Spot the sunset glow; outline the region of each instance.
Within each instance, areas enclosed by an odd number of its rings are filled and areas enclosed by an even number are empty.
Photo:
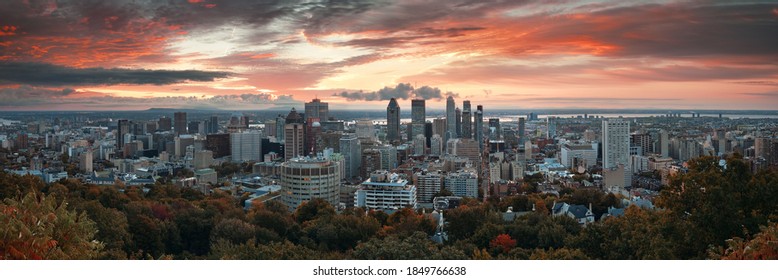
[[[325,3],[302,1],[272,1],[268,4],[251,1],[182,0],[178,1],[11,1],[0,6],[0,110],[140,110],[156,107],[181,108],[223,108],[249,110],[292,107],[316,97],[330,102],[333,109],[382,109],[392,96],[372,93],[401,84],[437,89],[426,104],[433,108],[443,108],[446,94],[492,108],[530,108],[778,109],[778,6],[775,2],[637,1],[340,1]],[[410,100],[401,100],[401,106],[410,106]]]

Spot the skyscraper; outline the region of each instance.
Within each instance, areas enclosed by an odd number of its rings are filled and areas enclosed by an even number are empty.
[[[524,143],[526,139],[524,138],[525,136],[525,120],[522,116],[518,121],[518,132],[519,144],[523,144]]]
[[[400,108],[395,98],[392,98],[389,103],[387,107],[387,139],[389,143],[395,143],[400,141]]]
[[[602,125],[603,157],[603,168],[614,168],[621,164],[625,165],[625,169],[628,169],[630,154],[630,141],[629,132],[630,134],[629,122],[621,118],[616,119],[609,119],[603,120]]]
[[[474,119],[473,122],[474,137],[476,142],[478,143],[480,149],[483,150],[483,106],[481,105],[477,105],[477,109],[476,110],[473,114]]]
[[[262,161],[261,144],[261,134],[256,132],[243,132],[241,133],[234,133],[230,134],[230,147],[232,159],[233,162],[240,162],[253,161],[260,162]]]
[[[305,155],[304,146],[304,124],[301,116],[296,111],[294,107],[292,109],[285,119],[284,139],[285,147],[285,158],[286,160]]]
[[[414,137],[419,134],[425,134],[425,123],[426,115],[425,100],[421,99],[413,99],[412,102],[412,117],[410,133],[408,136],[408,141],[413,141]]]
[[[175,112],[174,115],[174,130],[176,135],[188,134],[187,125],[187,113],[185,112]]]
[[[501,140],[502,138],[502,129],[498,118],[491,118],[488,120],[489,130],[489,139],[492,140]]]
[[[158,123],[158,130],[161,131],[170,131],[172,128],[172,124],[171,119],[165,116],[163,116],[159,118]]]
[[[345,178],[350,178],[358,176],[361,163],[361,146],[359,140],[355,134],[344,134],[341,138],[339,143],[340,153],[343,154],[345,161]]]
[[[218,118],[216,115],[212,115],[209,120],[208,125],[207,134],[213,134],[218,133],[219,124],[218,122]]]
[[[471,139],[472,137],[472,119],[471,104],[469,100],[465,100],[464,102],[463,100],[462,121],[462,126],[461,131],[462,129],[462,133],[461,137],[464,138]]]
[[[130,123],[129,121],[125,119],[120,119],[122,120],[118,120],[117,133],[116,138],[117,148],[116,150],[118,154],[119,152],[117,151],[123,151],[125,142],[124,140],[125,138],[125,134],[131,133],[130,132]]]
[[[455,111],[455,124],[456,134],[456,138],[461,138],[462,134],[462,112],[460,108],[456,108]]]
[[[327,121],[329,116],[328,103],[324,102],[317,98],[309,102],[305,103],[305,118],[319,118],[320,121]]]
[[[456,107],[454,99],[452,96],[448,96],[446,103],[446,121],[447,125],[446,134],[444,140],[447,141],[454,138],[458,138],[456,131]]]

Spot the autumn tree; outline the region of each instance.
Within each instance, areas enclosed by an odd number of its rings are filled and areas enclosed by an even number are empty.
[[[501,234],[491,240],[489,245],[492,249],[496,249],[501,250],[502,253],[506,253],[508,252],[516,246],[516,240],[512,239],[510,235],[506,234]]]
[[[96,232],[95,223],[89,219],[85,213],[78,213],[67,209],[66,202],[58,203],[52,195],[47,196],[37,192],[29,192],[20,199],[12,199],[6,198],[0,205],[0,259],[93,259],[98,257],[103,244],[93,239]]]

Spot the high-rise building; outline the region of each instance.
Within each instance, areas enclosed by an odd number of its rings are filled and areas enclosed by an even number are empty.
[[[661,156],[665,158],[670,156],[670,152],[669,145],[670,144],[669,135],[667,131],[665,130],[661,130],[660,133],[660,150]]]
[[[456,134],[456,138],[461,138],[462,134],[462,110],[461,112],[460,108],[456,108],[455,111],[455,122]]]
[[[308,118],[305,124],[305,140],[304,147],[306,155],[315,155],[320,152],[323,151],[322,147],[323,143],[322,138],[322,129],[321,124],[318,118]]]
[[[518,142],[519,144],[523,144],[526,139],[525,138],[525,128],[526,130],[525,123],[525,119],[522,117],[520,117],[518,121]]]
[[[91,148],[87,148],[83,153],[81,153],[79,160],[79,168],[84,171],[84,172],[89,173],[93,172],[93,153]]]
[[[408,136],[408,141],[413,141],[415,136],[421,134],[425,134],[426,112],[425,104],[425,100],[421,99],[413,99],[412,102],[412,117],[411,126],[410,132]]]
[[[462,133],[461,137],[464,138],[468,138],[468,139],[472,138],[472,117],[471,104],[469,100],[465,100],[463,103],[461,127]]]
[[[394,211],[403,208],[417,208],[417,199],[416,187],[413,185],[409,185],[407,180],[401,178],[398,174],[389,172],[381,169],[380,171],[372,172],[369,179],[363,182],[355,193],[355,207],[363,207],[369,209],[384,211]]]
[[[263,161],[261,145],[261,134],[257,132],[243,132],[241,133],[234,133],[230,134],[230,142],[232,161],[235,162],[239,162],[254,161],[259,162]]]
[[[174,130],[176,135],[179,135],[188,134],[187,119],[187,113],[185,112],[175,112],[174,115]]]
[[[350,178],[359,176],[361,161],[361,145],[359,140],[355,134],[344,134],[340,139],[339,147],[340,149],[340,153],[344,156],[345,164],[345,178]]]
[[[282,164],[279,175],[279,182],[281,186],[281,201],[287,206],[289,211],[293,211],[303,203],[318,198],[325,200],[336,207],[339,201],[340,183],[340,170],[338,163],[325,159],[320,158],[298,157],[287,160]]]
[[[276,131],[275,136],[276,134],[276,139],[278,143],[285,143],[285,131],[286,119],[284,116],[280,115],[276,118],[276,128],[275,126]]]
[[[218,118],[216,115],[212,115],[209,119],[208,123],[207,134],[213,134],[218,133],[219,124],[218,122]]]
[[[440,192],[442,187],[443,180],[443,176],[441,173],[434,171],[436,172],[419,171],[414,174],[413,178],[413,182],[417,189],[417,201],[421,203],[428,203],[433,201],[434,195]]]
[[[117,145],[117,151],[122,151],[124,148],[125,140],[125,135],[129,133],[130,133],[130,123],[128,120],[124,119],[119,119],[118,122],[116,139]]]
[[[158,123],[158,130],[161,131],[168,131],[172,130],[172,122],[170,118],[165,116],[163,116],[159,118]]]
[[[317,118],[321,121],[327,121],[329,118],[328,103],[324,102],[317,98],[309,102],[305,103],[305,111],[304,111],[306,119],[311,118]]]
[[[373,122],[370,120],[358,120],[355,125],[356,127],[355,132],[356,130],[357,137],[360,138],[366,139],[375,140],[376,138],[375,130]]]
[[[454,99],[452,96],[448,96],[446,102],[446,133],[444,139],[446,141],[454,138],[458,138],[456,131],[456,107]]]
[[[381,146],[374,148],[379,152],[381,161],[380,162],[380,169],[387,170],[391,170],[397,167],[397,151],[395,147],[390,145]]]
[[[209,166],[213,164],[213,152],[208,150],[200,150],[202,151],[197,151],[194,153],[193,168],[196,170],[208,168]]]
[[[556,136],[556,122],[555,118],[551,117],[547,117],[547,138],[550,139],[554,139]]]
[[[478,178],[477,174],[471,171],[457,171],[459,172],[450,173],[446,175],[444,184],[446,189],[456,196],[469,197],[478,198]]]
[[[491,118],[488,120],[489,130],[489,139],[492,140],[501,140],[502,138],[502,131],[499,120],[498,118]]]
[[[484,149],[483,144],[484,146],[483,131],[483,106],[481,105],[477,105],[477,108],[474,114],[474,132],[475,140],[478,144],[479,148],[482,150]]]
[[[285,159],[289,160],[296,157],[305,156],[304,145],[304,124],[301,116],[296,111],[294,107],[292,109],[285,119],[284,142]]]
[[[206,136],[206,140],[204,149],[208,150],[213,152],[213,158],[219,158],[231,155],[231,151],[230,134],[210,134]]]
[[[426,138],[425,136],[420,134],[421,135],[416,135],[414,138],[413,144],[414,148],[414,155],[425,155],[426,147]]]
[[[602,125],[603,157],[603,168],[616,168],[620,164],[624,165],[626,170],[630,170],[629,166],[630,160],[630,140],[629,142],[630,129],[629,122],[621,118],[616,119],[609,119],[603,120]]]
[[[474,140],[470,139],[452,139],[447,142],[447,152],[448,154],[466,158],[470,161],[473,166],[477,166],[481,161],[481,156],[478,145]]]
[[[389,103],[387,107],[387,142],[397,145],[400,141],[400,108],[395,98],[392,98]]]
[[[434,134],[431,138],[430,153],[431,155],[435,155],[439,156],[443,154],[444,144],[443,140],[441,136],[437,134]]]
[[[360,176],[364,178],[368,177],[373,171],[380,170],[381,164],[381,153],[376,149],[372,148],[362,149],[361,157]]]

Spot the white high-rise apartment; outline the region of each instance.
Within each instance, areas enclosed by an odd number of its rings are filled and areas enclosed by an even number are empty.
[[[251,132],[234,133],[230,134],[230,142],[232,161],[236,162],[255,161],[260,162],[262,161],[261,148],[261,133],[253,131]]]
[[[625,166],[629,166],[630,160],[630,139],[629,135],[630,131],[629,122],[621,118],[616,119],[609,119],[603,120],[602,125],[603,157],[603,168],[614,168],[621,164]]]

